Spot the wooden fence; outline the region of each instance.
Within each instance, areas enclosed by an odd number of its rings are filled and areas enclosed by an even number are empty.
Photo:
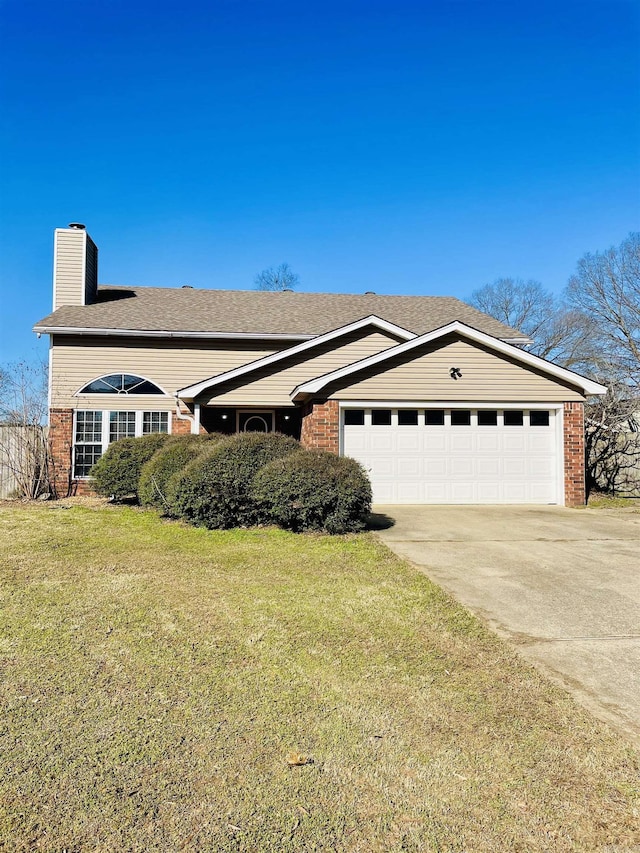
[[[47,459],[46,442],[47,428],[36,425],[24,425],[0,424],[0,499],[15,497],[36,497],[47,490]]]

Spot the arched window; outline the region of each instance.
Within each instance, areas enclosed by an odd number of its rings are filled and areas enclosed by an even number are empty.
[[[160,395],[164,393],[158,386],[142,377],[136,375],[121,373],[104,376],[93,381],[84,386],[78,393],[83,394],[126,394]]]

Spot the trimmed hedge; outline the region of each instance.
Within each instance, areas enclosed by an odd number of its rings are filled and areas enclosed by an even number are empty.
[[[138,497],[141,504],[153,506],[170,513],[170,507],[166,495],[166,488],[169,480],[195,458],[206,451],[211,442],[217,442],[226,437],[219,433],[210,433],[203,435],[193,435],[175,436],[155,453],[150,460],[146,462],[142,469],[138,486]]]
[[[370,511],[372,495],[369,479],[361,465],[350,457],[340,457],[324,451],[304,451],[271,462],[263,467],[256,475],[253,482],[252,494],[264,517],[282,527],[296,531],[325,531],[332,534],[355,532],[364,528],[367,515]]]
[[[251,496],[251,487],[254,476],[267,462],[300,451],[300,445],[295,439],[276,433],[255,433],[249,432],[231,436],[220,441],[211,449],[195,459],[168,481],[166,497],[172,514],[196,525],[213,529],[245,526],[260,523],[262,518]]]
[[[106,451],[89,472],[92,487],[98,494],[118,500],[130,495],[136,495],[141,468],[170,437],[167,433],[152,433],[141,437],[121,439],[109,445]]]

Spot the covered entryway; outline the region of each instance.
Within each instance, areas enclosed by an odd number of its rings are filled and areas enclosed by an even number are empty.
[[[391,408],[345,406],[341,412],[341,452],[360,461],[370,475],[375,502],[399,504],[563,504],[562,451],[562,416],[558,406],[536,404],[525,408],[521,405],[488,406],[467,404],[417,408],[397,404]]]

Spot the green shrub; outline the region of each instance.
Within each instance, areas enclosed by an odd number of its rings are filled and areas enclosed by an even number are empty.
[[[91,469],[89,475],[92,479],[91,486],[99,494],[107,497],[112,496],[117,500],[130,495],[137,495],[138,483],[142,467],[171,436],[164,433],[154,433],[136,438],[125,438],[110,444],[105,453]]]
[[[256,472],[271,460],[291,454],[301,448],[295,439],[276,433],[253,433],[249,432],[231,436],[220,441],[211,449],[195,459],[167,482],[167,499],[172,513],[196,525],[216,529],[250,525],[260,523],[261,518],[251,496],[251,484]]]
[[[210,442],[219,441],[225,437],[219,433],[211,433],[203,435],[193,435],[175,436],[157,451],[144,465],[140,475],[138,487],[138,497],[141,504],[159,507],[166,512],[171,512],[166,496],[167,481],[210,446]]]
[[[265,517],[285,528],[296,531],[321,530],[334,534],[356,531],[363,529],[367,515],[370,511],[372,494],[369,480],[362,466],[353,459],[321,451],[304,451],[269,463],[257,473],[252,486],[253,497]]]

